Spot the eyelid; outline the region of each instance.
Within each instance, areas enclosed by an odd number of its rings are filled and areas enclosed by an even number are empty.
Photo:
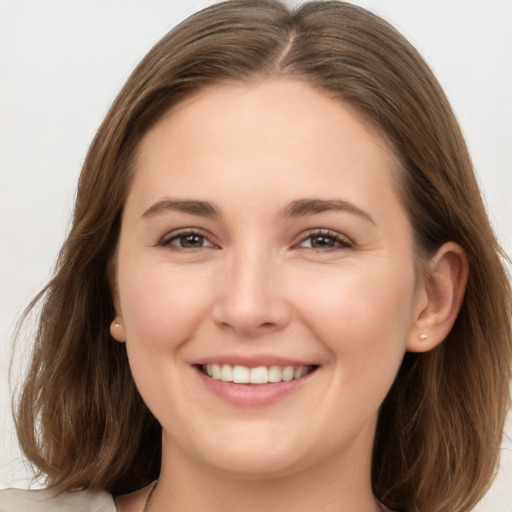
[[[292,248],[305,249],[320,252],[324,252],[349,249],[354,247],[355,243],[351,238],[337,231],[326,228],[313,228],[305,231],[300,234],[297,242],[292,245]],[[313,247],[300,247],[303,242],[309,238],[313,237],[316,236],[324,236],[332,238],[340,244],[338,247],[315,248]]]
[[[179,251],[190,251],[199,250],[212,247],[216,248],[220,247],[213,240],[213,236],[208,232],[200,228],[192,227],[186,227],[184,228],[178,228],[167,233],[158,239],[157,245],[163,247]],[[196,235],[202,237],[209,242],[210,245],[205,247],[191,248],[181,247],[172,245],[172,241],[177,238],[186,235]]]
[[[300,233],[291,247],[293,249],[305,249],[320,252],[324,252],[350,249],[355,245],[354,241],[346,235],[328,228],[312,228]],[[178,228],[167,233],[158,240],[157,245],[163,247],[169,248],[171,247],[175,250],[191,251],[209,248],[220,248],[218,244],[214,241],[213,235],[203,229],[195,227],[185,227],[183,228]],[[210,245],[203,247],[199,247],[195,248],[191,247],[180,247],[171,243],[174,239],[188,235],[196,235],[204,238]],[[325,236],[334,239],[339,245],[335,247],[316,248],[314,247],[301,247],[301,244],[313,236]]]

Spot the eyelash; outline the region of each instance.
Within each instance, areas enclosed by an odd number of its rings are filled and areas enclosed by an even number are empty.
[[[196,251],[205,248],[205,246],[197,247],[185,247],[177,245],[172,244],[172,242],[177,240],[182,239],[182,241],[188,237],[196,237],[200,238],[204,241],[208,241],[211,246],[215,248],[215,246],[204,233],[198,230],[188,229],[174,233],[168,234],[159,241],[158,245],[164,247],[177,251]]]
[[[336,232],[326,229],[315,229],[302,234],[299,242],[292,245],[292,248],[301,248],[316,252],[327,252],[341,250],[351,249],[354,245],[352,241]],[[176,251],[195,251],[210,247],[216,248],[217,247],[209,238],[206,234],[198,230],[188,229],[164,237],[159,241],[158,245]],[[199,237],[203,242],[206,241],[211,245],[196,247],[185,247],[171,243],[180,240],[183,242],[187,237]],[[323,238],[331,240],[334,246],[321,247],[300,247],[309,239],[311,244],[313,238]]]
[[[294,247],[300,247],[306,241],[315,238],[322,238],[330,239],[335,245],[333,248],[332,246],[326,247],[303,247],[301,248],[317,252],[326,252],[344,250],[353,248],[354,245],[352,241],[336,232],[328,229],[315,229],[306,233],[306,236],[302,235],[299,243],[294,245]]]

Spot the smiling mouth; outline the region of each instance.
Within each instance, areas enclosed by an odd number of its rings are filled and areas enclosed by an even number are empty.
[[[219,364],[202,364],[197,366],[202,373],[215,380],[240,384],[269,384],[274,383],[287,382],[300,379],[311,373],[317,369],[318,365],[286,366],[260,366],[252,368],[239,365]]]

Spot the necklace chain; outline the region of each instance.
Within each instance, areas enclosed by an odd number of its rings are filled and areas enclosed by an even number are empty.
[[[148,512],[149,508],[149,505],[153,494],[157,486],[158,480],[153,484],[153,485],[145,501],[143,512]],[[376,500],[377,504],[382,512],[385,512],[383,507],[379,500]]]
[[[148,512],[149,508],[148,509],[151,499],[151,498],[157,486],[158,480],[156,480],[151,489],[145,501],[143,512]]]

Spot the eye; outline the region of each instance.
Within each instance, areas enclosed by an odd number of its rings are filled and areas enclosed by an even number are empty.
[[[353,244],[349,239],[335,232],[328,230],[319,230],[308,233],[307,237],[302,239],[298,246],[300,248],[319,250],[332,250],[353,248]]]
[[[213,245],[204,234],[196,231],[182,231],[178,233],[168,235],[159,242],[159,245],[173,249],[179,250],[182,249],[200,249],[208,247],[214,247],[214,243]]]

